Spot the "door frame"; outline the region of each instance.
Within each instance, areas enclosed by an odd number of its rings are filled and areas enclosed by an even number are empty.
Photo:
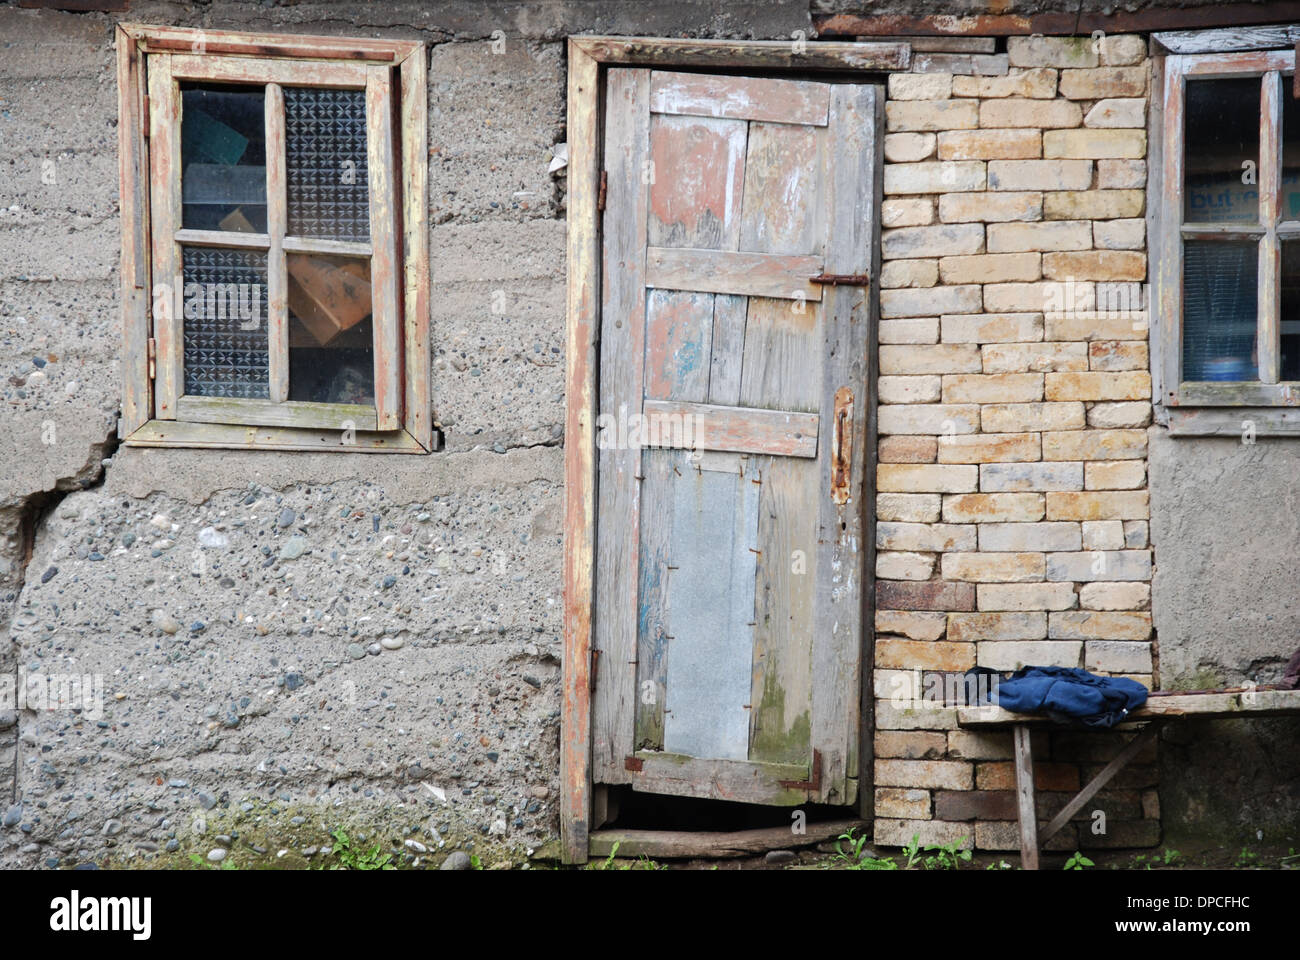
[[[691,67],[730,71],[741,69],[806,73],[816,71],[879,73],[907,70],[912,52],[907,43],[821,43],[799,38],[788,41],[724,41],[602,36],[568,37],[567,136],[569,149],[567,211],[565,487],[560,803],[561,851],[565,864],[587,861],[592,798],[591,761],[591,697],[597,673],[590,657],[594,608],[597,481],[596,428],[598,393],[601,280],[600,198],[603,139],[601,110],[605,70],[612,66]],[[860,764],[859,810],[871,810],[870,770]],[[868,441],[874,463],[875,425],[874,374],[869,384]],[[864,551],[874,555],[873,511],[864,515]],[[871,716],[861,715],[860,749],[870,751]],[[864,564],[864,601],[870,604],[874,563]],[[864,659],[861,672],[864,696],[870,697],[872,664]],[[870,469],[865,477],[864,505],[875,486]],[[872,620],[863,617],[864,639],[872,635]]]

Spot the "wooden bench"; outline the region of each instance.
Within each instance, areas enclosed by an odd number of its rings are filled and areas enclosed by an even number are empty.
[[[1011,728],[1013,732],[1018,817],[1022,868],[1029,870],[1038,870],[1040,844],[1046,843],[1153,738],[1164,723],[1196,718],[1223,719],[1300,715],[1300,690],[1239,689],[1188,693],[1153,693],[1142,707],[1130,713],[1115,729],[1129,729],[1140,725],[1140,731],[1107,766],[1076,794],[1039,834],[1037,824],[1032,754],[1030,736],[1031,729],[1044,727],[1101,731],[1101,728],[1056,723],[1046,716],[1016,713],[994,706],[957,708],[958,724],[964,728]]]

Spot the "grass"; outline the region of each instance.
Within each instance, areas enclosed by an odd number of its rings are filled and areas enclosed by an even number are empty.
[[[902,869],[951,870],[959,869],[962,863],[968,863],[973,859],[970,849],[959,849],[967,838],[963,836],[948,844],[920,846],[918,834],[913,834],[911,842],[901,850],[906,859]],[[836,839],[836,852],[832,860],[852,870],[900,870],[898,862],[893,857],[881,858],[868,856],[866,851],[867,837],[857,835],[856,828],[850,828]]]
[[[356,870],[393,870],[397,868],[391,864],[392,853],[381,853],[381,845],[378,841],[368,850],[363,851],[353,848],[351,839],[342,828],[332,831],[330,836],[335,840],[331,851],[338,858],[338,862],[329,869]]]
[[[626,860],[622,862],[617,862],[617,856],[622,841],[615,841],[609,854],[604,861],[599,861],[588,865],[588,869],[603,870],[662,870],[667,869],[644,855],[632,860]]]

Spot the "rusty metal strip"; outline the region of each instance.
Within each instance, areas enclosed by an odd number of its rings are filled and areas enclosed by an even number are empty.
[[[824,285],[850,285],[865,286],[870,284],[869,274],[834,274],[823,273],[809,278],[807,282]]]
[[[820,751],[814,748],[809,778],[803,781],[787,780],[782,780],[778,782],[784,788],[808,791],[815,794],[820,794],[822,782],[822,760]]]
[[[848,502],[850,495],[853,453],[853,443],[852,426],[854,414],[853,404],[854,400],[852,389],[842,385],[835,393],[832,450],[831,479],[831,496],[834,503],[842,505]]]

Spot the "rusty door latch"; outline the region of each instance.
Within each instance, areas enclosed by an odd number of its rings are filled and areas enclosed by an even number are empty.
[[[817,284],[837,286],[842,285],[848,285],[865,286],[870,284],[869,274],[833,274],[823,273],[809,278],[808,282]]]
[[[833,503],[839,505],[845,504],[850,496],[853,450],[853,392],[848,386],[842,386],[836,392],[834,400],[832,436],[831,493]]]

